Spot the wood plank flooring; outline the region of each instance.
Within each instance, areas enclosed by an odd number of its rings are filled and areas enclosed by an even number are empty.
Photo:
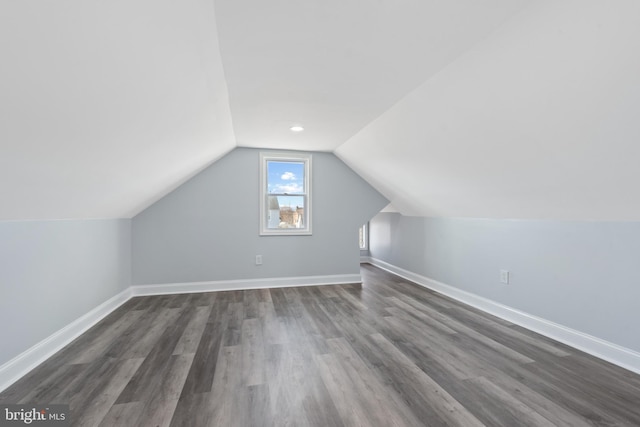
[[[640,376],[420,287],[369,265],[362,265],[363,287],[351,285],[290,288],[142,297],[131,300],[1,394],[0,403],[69,403],[74,426],[337,426],[640,426]]]

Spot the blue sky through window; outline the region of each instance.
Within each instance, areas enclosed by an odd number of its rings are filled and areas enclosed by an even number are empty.
[[[305,166],[303,162],[277,161],[267,161],[267,189],[269,194],[304,194],[305,190],[304,185],[305,181],[304,178]],[[304,198],[299,196],[278,196],[279,206],[304,207]]]
[[[268,193],[291,194],[302,194],[305,192],[304,185],[304,163],[298,162],[268,161]]]

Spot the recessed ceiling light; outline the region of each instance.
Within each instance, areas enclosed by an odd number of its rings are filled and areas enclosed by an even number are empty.
[[[298,125],[293,125],[295,126],[291,126],[290,129],[293,132],[300,132],[304,131],[304,128],[302,126]]]

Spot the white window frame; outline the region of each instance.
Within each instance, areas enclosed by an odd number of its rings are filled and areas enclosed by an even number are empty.
[[[260,236],[312,235],[312,205],[311,182],[311,170],[312,158],[311,154],[290,152],[276,153],[269,152],[267,153],[260,153],[260,199],[259,203],[260,207]],[[276,229],[267,227],[268,223],[267,210],[268,212],[268,196],[273,194],[268,193],[267,161],[294,162],[300,162],[304,163],[305,174],[304,181],[305,194],[292,194],[292,196],[305,196],[304,217],[305,228],[290,228]]]
[[[368,222],[364,224],[358,229],[365,229],[363,230],[364,236],[364,247],[360,247],[360,251],[365,251],[369,249],[369,224]]]

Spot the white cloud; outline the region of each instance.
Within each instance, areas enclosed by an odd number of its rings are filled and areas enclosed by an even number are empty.
[[[285,172],[281,177],[282,180],[294,180],[296,179],[296,175],[294,173],[290,172]]]
[[[291,183],[289,184],[278,184],[273,186],[273,188],[272,192],[277,193],[290,193],[288,194],[297,193],[302,193],[303,191],[303,186],[297,183]]]

